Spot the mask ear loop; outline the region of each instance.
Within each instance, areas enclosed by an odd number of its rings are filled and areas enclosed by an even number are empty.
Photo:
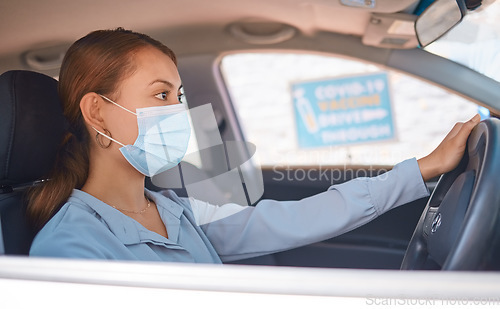
[[[103,95],[99,94],[99,96],[100,96],[107,101],[115,105],[132,114],[136,116],[137,116],[137,114],[126,108],[120,105]]]
[[[134,115],[137,116],[137,114],[124,107],[120,105],[103,95],[99,94],[97,94],[107,101]],[[123,147],[127,146],[118,141],[98,130],[92,126],[93,129],[99,134],[120,145]],[[109,132],[109,131],[105,129],[105,131]]]

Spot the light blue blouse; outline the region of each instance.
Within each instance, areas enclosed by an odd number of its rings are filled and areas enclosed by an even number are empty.
[[[362,225],[391,209],[428,195],[428,191],[422,179],[416,160],[410,159],[400,163],[387,173],[371,178],[358,178],[339,185],[333,185],[325,192],[297,201],[284,201],[262,200],[255,207],[232,204],[217,206],[193,199],[177,197],[172,191],[154,192],[146,190],[146,194],[156,203],[160,215],[168,231],[168,239],[143,227],[140,223],[85,192],[75,189],[67,202],[44,227],[35,238],[29,254],[35,256],[152,261],[218,263],[277,252],[332,238]]]

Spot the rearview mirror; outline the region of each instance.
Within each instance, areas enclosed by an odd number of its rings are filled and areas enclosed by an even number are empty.
[[[418,17],[415,23],[415,30],[420,46],[425,47],[445,34],[460,22],[466,13],[466,6],[464,0],[436,0]]]

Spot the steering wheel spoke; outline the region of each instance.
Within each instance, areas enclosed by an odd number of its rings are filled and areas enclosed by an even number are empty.
[[[434,215],[431,223],[427,240],[429,254],[440,266],[444,265],[453,245],[457,238],[465,216],[470,199],[474,183],[475,176],[473,171],[468,171],[461,174],[455,181],[445,196],[439,207]]]
[[[441,216],[437,217],[436,215],[438,212],[439,208],[437,207],[430,207],[427,212],[425,216],[425,220],[423,224],[423,235],[424,239],[428,239],[428,237],[432,232],[432,230],[434,230],[440,226],[441,222]]]

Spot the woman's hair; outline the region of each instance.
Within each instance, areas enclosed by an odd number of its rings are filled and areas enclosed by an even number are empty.
[[[68,50],[61,65],[58,88],[60,98],[63,105],[63,111],[69,128],[62,140],[54,166],[47,177],[49,181],[34,187],[28,192],[28,215],[32,222],[39,228],[43,226],[68,199],[74,188],[81,188],[87,180],[89,168],[89,160],[90,138],[80,108],[80,101],[85,94],[92,92],[104,95],[108,95],[116,91],[120,82],[135,71],[134,55],[139,50],[146,47],[155,47],[171,58],[177,66],[176,56],[168,47],[146,35],[119,28],[114,30],[101,30],[92,32],[75,42]]]

